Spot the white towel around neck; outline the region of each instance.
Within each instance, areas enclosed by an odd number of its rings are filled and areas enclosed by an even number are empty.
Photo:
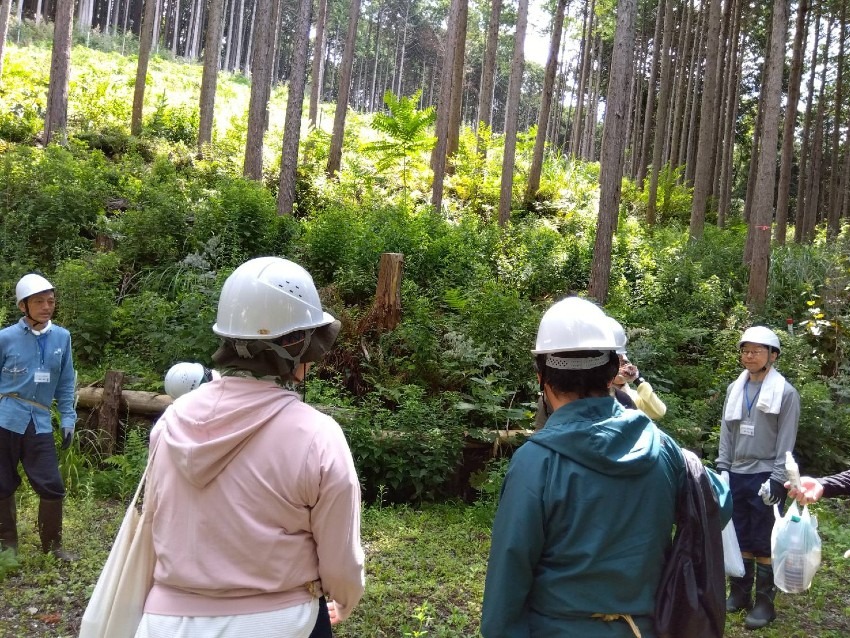
[[[767,414],[778,414],[780,410],[784,391],[785,379],[775,368],[771,367],[763,381],[756,405],[756,408]],[[750,373],[745,369],[732,386],[726,405],[724,416],[725,421],[741,421],[743,413],[743,397],[744,389]]]

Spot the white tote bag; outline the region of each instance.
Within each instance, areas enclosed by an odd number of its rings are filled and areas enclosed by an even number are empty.
[[[152,585],[155,556],[150,518],[144,510],[140,515],[136,504],[155,453],[154,449],[132,500],[125,515],[112,548],[81,620],[80,638],[133,638],[140,623],[147,595]]]

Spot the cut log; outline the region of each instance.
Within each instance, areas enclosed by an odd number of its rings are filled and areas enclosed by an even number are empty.
[[[154,392],[126,390],[122,391],[122,398],[126,403],[128,411],[134,415],[145,416],[159,416],[172,403],[172,399],[167,395],[161,395]],[[97,387],[83,387],[78,390],[78,406],[84,408],[97,408],[103,400],[104,389]]]

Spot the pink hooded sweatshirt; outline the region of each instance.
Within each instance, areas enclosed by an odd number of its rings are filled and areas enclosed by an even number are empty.
[[[168,408],[152,432],[151,448],[155,453],[145,491],[145,507],[151,512],[156,562],[153,585],[145,605],[145,613],[182,616],[221,616],[272,611],[302,604],[325,591],[335,603],[340,620],[347,617],[364,592],[364,558],[360,540],[360,489],[352,457],[341,428],[334,420],[302,402],[296,393],[282,389],[272,381],[238,377],[226,377],[207,383],[179,398]]]

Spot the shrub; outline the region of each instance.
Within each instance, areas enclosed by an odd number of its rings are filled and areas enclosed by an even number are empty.
[[[98,361],[110,337],[117,285],[120,275],[117,256],[112,253],[87,256],[83,258],[65,261],[57,268],[53,281],[58,293],[57,318],[72,334],[75,359],[91,364]]]
[[[279,218],[277,214],[275,201],[271,194],[259,184],[250,180],[222,178],[214,192],[203,202],[196,206],[191,235],[194,245],[200,246],[214,237],[219,241],[218,250],[223,261],[216,266],[235,266],[249,258],[280,251],[281,246],[277,246]]]
[[[364,497],[371,502],[380,494],[391,501],[410,501],[433,500],[447,493],[452,476],[460,461],[463,439],[463,431],[457,415],[451,408],[456,398],[449,393],[437,399],[426,399],[421,387],[414,386],[402,386],[388,403],[380,396],[371,396],[359,409],[346,431],[359,474],[364,484]]]

